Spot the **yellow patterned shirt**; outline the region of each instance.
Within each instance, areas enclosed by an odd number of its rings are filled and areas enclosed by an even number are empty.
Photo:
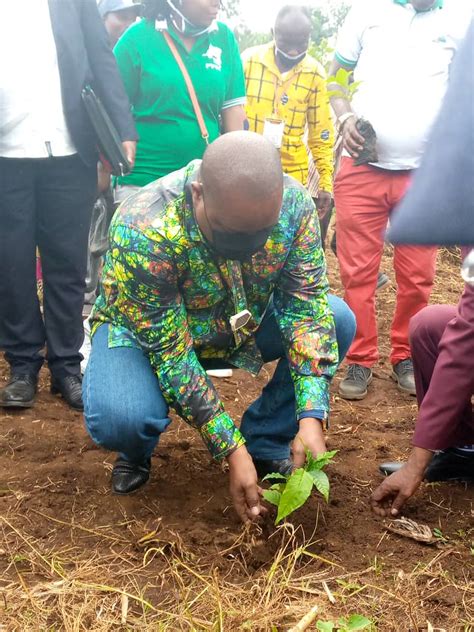
[[[281,73],[276,64],[274,50],[274,42],[246,50],[242,56],[246,81],[247,99],[246,108],[251,130],[263,135],[265,119],[274,117],[283,120],[285,124],[281,153],[282,164],[284,172],[299,180],[302,184],[306,184],[308,175],[308,156],[304,141],[306,127],[308,132],[308,144],[320,176],[320,189],[332,193],[334,130],[331,116],[324,69],[314,58],[308,55],[287,73]]]

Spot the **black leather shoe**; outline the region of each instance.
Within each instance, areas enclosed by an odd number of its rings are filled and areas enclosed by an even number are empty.
[[[253,459],[256,470],[259,478],[263,479],[266,475],[274,473],[279,473],[285,476],[291,474],[293,467],[292,459],[286,458],[288,459],[272,460]],[[271,482],[278,482],[278,479],[267,479]]]
[[[64,399],[73,409],[81,411],[83,410],[82,390],[82,377],[79,375],[70,375],[63,378],[56,378],[52,377],[51,384],[51,394],[61,394]]]
[[[456,448],[453,448],[437,453],[433,458],[425,473],[425,480],[429,482],[444,481],[451,481],[474,482],[474,453],[470,452],[465,452]]]
[[[28,408],[33,406],[37,389],[37,376],[30,374],[13,374],[8,383],[4,388],[0,390],[0,406],[4,407],[19,408]]]
[[[151,465],[151,461],[147,460],[140,463],[134,463],[118,457],[114,465],[112,473],[112,489],[115,494],[124,495],[129,494],[135,491],[145,484],[149,480]]]
[[[386,462],[381,464],[380,463],[379,470],[384,475],[388,476],[401,469],[405,464],[404,462]]]

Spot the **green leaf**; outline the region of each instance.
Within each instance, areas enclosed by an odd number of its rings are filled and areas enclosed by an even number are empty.
[[[338,451],[334,450],[335,451],[328,451],[320,455],[315,459],[308,450],[307,455],[307,459],[306,463],[305,468],[310,473],[315,470],[320,470],[327,466],[332,460]]]
[[[311,477],[315,487],[327,502],[329,501],[329,495],[330,485],[329,480],[325,472],[321,470],[314,470],[308,473]]]
[[[334,622],[330,621],[325,622],[320,620],[317,623],[316,628],[318,631],[325,632],[333,632],[335,628],[336,627]]]
[[[263,477],[262,481],[271,480],[271,479],[282,480],[287,481],[288,477],[280,473],[270,473]]]
[[[372,621],[362,615],[354,614],[349,617],[345,622],[345,627],[348,632],[353,632],[362,630],[366,630],[372,626]]]
[[[286,517],[305,503],[311,493],[313,485],[313,477],[301,467],[292,473],[281,496],[278,513],[275,524],[277,524]]]
[[[281,495],[280,491],[274,490],[264,490],[263,493],[263,498],[268,502],[278,507],[280,503]]]

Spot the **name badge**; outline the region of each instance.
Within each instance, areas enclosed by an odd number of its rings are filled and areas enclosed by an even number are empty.
[[[264,124],[263,136],[268,140],[278,149],[280,149],[282,145],[285,124],[283,120],[276,118],[266,118]]]

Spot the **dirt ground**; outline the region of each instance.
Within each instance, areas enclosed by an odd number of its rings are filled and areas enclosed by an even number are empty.
[[[369,617],[379,631],[440,630],[474,630],[474,489],[459,485],[426,485],[408,505],[404,515],[438,530],[439,542],[431,547],[390,533],[368,508],[369,494],[380,479],[377,468],[379,461],[403,458],[408,452],[416,414],[415,400],[398,392],[388,374],[388,330],[396,293],[392,285],[378,296],[381,360],[368,398],[356,404],[339,399],[334,388],[332,423],[328,446],[340,451],[328,471],[332,486],[329,505],[314,498],[291,518],[290,524],[276,529],[270,518],[260,528],[242,529],[230,505],[226,473],[212,461],[196,433],[176,419],[154,454],[151,482],[131,497],[119,498],[110,494],[110,476],[114,456],[95,447],[85,432],[81,415],[68,409],[61,400],[49,394],[49,375],[43,368],[37,406],[21,413],[0,411],[0,631],[29,630],[287,630],[314,605],[318,605],[320,621],[356,613]],[[268,366],[257,379],[237,370],[232,378],[216,382],[228,410],[238,419],[263,386],[273,368]],[[460,286],[457,259],[445,250],[439,257],[439,272],[432,302],[456,302]],[[337,291],[335,259],[328,257]],[[383,268],[392,276],[389,259],[386,255]],[[0,378],[6,379],[6,364],[0,363]]]

